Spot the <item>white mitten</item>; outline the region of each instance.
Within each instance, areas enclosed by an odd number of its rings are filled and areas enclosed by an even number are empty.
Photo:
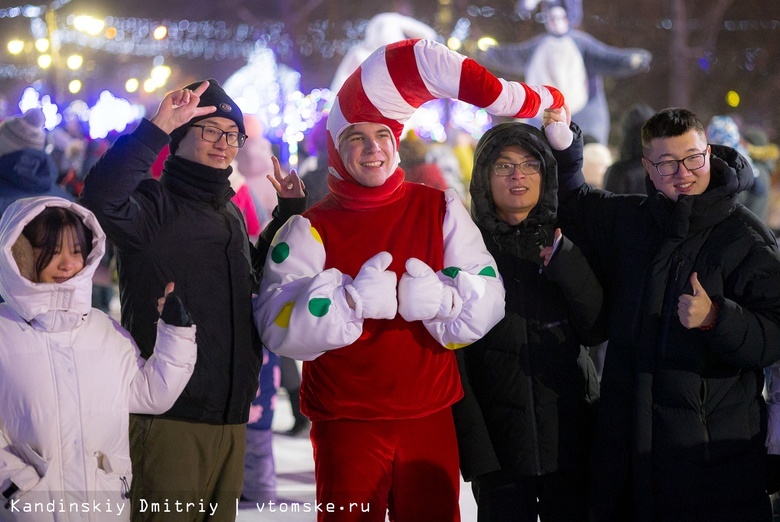
[[[398,312],[406,321],[427,320],[435,318],[442,318],[448,316],[453,308],[453,289],[441,282],[435,272],[424,262],[415,258],[409,258],[406,263],[406,272],[402,277],[398,286]]]
[[[358,318],[385,319],[394,319],[398,307],[396,286],[398,278],[394,272],[387,270],[392,261],[392,255],[385,251],[377,254],[364,263],[359,272],[351,284],[345,287],[346,292],[351,296],[355,304],[355,313]]]
[[[544,131],[548,141],[552,149],[561,151],[566,149],[573,143],[573,133],[569,127],[565,122],[557,121],[544,126]]]

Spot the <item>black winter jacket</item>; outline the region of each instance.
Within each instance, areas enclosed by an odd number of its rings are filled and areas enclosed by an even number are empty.
[[[197,327],[198,361],[193,375],[181,396],[164,417],[214,424],[238,424],[247,422],[250,405],[256,394],[261,357],[261,345],[253,318],[251,295],[257,284],[257,270],[261,267],[273,234],[294,211],[303,211],[305,200],[281,200],[289,211],[282,216],[275,212],[275,221],[267,227],[255,248],[249,242],[242,216],[230,199],[232,191],[216,195],[163,174],[161,180],[145,179],[159,152],[169,140],[169,136],[149,121],[143,120],[135,131],[118,139],[91,170],[86,178],[81,203],[94,212],[116,250],[119,278],[122,324],[134,337],[145,358],[152,354],[156,336],[157,299],[162,296],[166,284],[171,281]]]
[[[588,382],[598,390],[592,363],[580,344],[593,345],[603,340],[604,332],[599,332],[598,321],[602,299],[601,287],[578,249],[564,238],[549,266],[543,268],[539,252],[542,247],[551,244],[556,223],[556,163],[540,131],[528,125],[512,123],[498,125],[485,134],[477,147],[470,191],[472,196],[472,216],[482,232],[487,248],[495,258],[506,289],[506,315],[484,338],[459,352],[465,396],[454,408],[463,477],[469,480],[498,468],[515,476],[536,476],[566,469],[583,471],[583,485],[590,438],[590,407],[595,398]],[[502,148],[509,144],[518,144],[542,160],[542,188],[539,202],[521,224],[513,227],[499,219],[492,201],[489,180],[494,162]]]
[[[609,342],[603,374],[593,464],[592,516],[596,520],[768,520],[768,502],[764,485],[766,410],[762,394],[764,368],[780,358],[780,258],[774,237],[764,224],[737,201],[737,193],[752,181],[752,174],[745,160],[731,148],[712,146],[710,183],[704,194],[680,197],[675,204],[658,192],[648,178],[648,196],[618,196],[585,186],[578,164],[581,159],[581,138],[569,150],[555,154],[559,161],[559,219],[566,233],[581,247],[603,282],[609,317]],[[715,327],[707,331],[683,328],[676,314],[679,295],[692,293],[690,279],[693,272],[719,310]]]

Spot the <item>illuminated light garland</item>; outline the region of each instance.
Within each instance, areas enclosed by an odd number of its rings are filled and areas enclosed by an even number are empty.
[[[56,11],[65,5],[69,4],[71,0],[55,0],[48,5],[41,5],[35,6],[27,4],[22,6],[17,6],[5,8],[0,8],[0,19],[7,18],[16,18],[21,16],[27,18],[37,18],[49,11]]]
[[[40,75],[41,69],[36,66],[19,66],[11,64],[4,64],[0,63],[0,78],[9,79],[23,79],[29,82],[32,81]]]
[[[285,32],[285,23],[278,21],[269,21],[257,26],[242,24],[231,26],[223,21],[155,20],[136,18],[107,17],[105,21],[106,29],[102,34],[94,36],[86,35],[73,26],[73,17],[69,16],[58,29],[58,36],[63,44],[68,43],[116,54],[125,54],[139,56],[149,56],[164,54],[181,57],[222,60],[227,59],[246,58],[259,48],[269,48],[282,58],[289,58],[296,47],[302,56],[310,56],[316,52],[326,59],[345,54],[362,36],[367,20],[361,20],[345,24],[346,38],[327,40],[324,34],[331,22],[323,21],[310,23],[306,34],[295,37]],[[154,33],[161,27],[167,29],[167,37],[155,40]]]
[[[141,56],[167,55],[194,59],[217,60],[247,58],[259,48],[269,48],[283,59],[290,58],[295,48],[301,56],[307,57],[317,53],[326,59],[345,55],[362,37],[369,20],[345,21],[340,28],[345,38],[326,39],[326,31],[334,29],[334,24],[328,20],[318,20],[309,23],[305,34],[295,36],[285,32],[285,22],[271,20],[255,25],[241,24],[233,25],[217,20],[199,21],[118,17],[109,16],[104,19],[106,29],[100,35],[90,36],[76,29],[74,23],[75,16],[70,15],[56,30],[61,44],[70,44],[114,54]],[[31,32],[36,38],[46,36],[46,24],[39,18],[49,10],[58,10],[71,0],[59,0],[48,6],[19,6],[0,9],[0,19],[24,16],[31,19]],[[773,19],[761,20],[724,20],[723,27],[730,31],[763,30],[780,30],[780,21]],[[519,22],[520,18],[516,13],[501,13],[491,6],[477,7],[472,5],[468,10],[468,16],[475,18],[491,18],[500,16]],[[469,34],[471,22],[466,18],[459,18],[452,36],[461,41]],[[154,38],[155,30],[161,27],[167,28],[167,36],[159,40]],[[669,24],[662,20],[655,27],[669,30]],[[5,71],[6,77],[14,77],[9,71]]]

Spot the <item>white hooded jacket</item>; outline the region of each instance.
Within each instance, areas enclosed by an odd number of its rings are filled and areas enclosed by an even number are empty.
[[[0,520],[129,520],[130,508],[127,496],[131,479],[128,426],[130,413],[158,414],[170,409],[190,378],[196,361],[195,327],[174,327],[159,321],[154,355],[145,361],[128,333],[115,320],[91,306],[91,279],[105,250],[105,236],[93,213],[76,204],[53,196],[18,200],[6,209],[0,220],[0,293],[6,302],[0,305],[0,491],[9,493],[10,498],[0,498]],[[65,283],[35,283],[21,276],[26,267],[18,266],[11,250],[26,224],[48,206],[65,207],[77,214],[93,233],[92,249],[81,271]],[[19,489],[11,496],[9,488],[13,484]]]

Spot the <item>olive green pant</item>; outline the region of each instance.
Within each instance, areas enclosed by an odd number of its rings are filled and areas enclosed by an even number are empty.
[[[216,521],[235,522],[237,501],[242,489],[244,459],[246,444],[246,428],[245,424],[227,425],[215,425],[187,422],[148,416],[130,415],[130,438],[133,478],[131,489],[133,521]]]

